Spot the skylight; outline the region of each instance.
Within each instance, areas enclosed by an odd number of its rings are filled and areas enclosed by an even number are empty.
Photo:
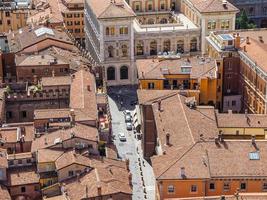
[[[250,152],[249,155],[249,159],[252,160],[260,160],[260,157],[259,152]]]
[[[35,33],[37,37],[41,36],[45,34],[48,34],[54,36],[54,34],[53,30],[45,27],[42,27],[40,28],[36,30],[35,29]]]

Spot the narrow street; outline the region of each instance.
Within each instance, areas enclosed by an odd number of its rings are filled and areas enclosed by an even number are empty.
[[[133,194],[133,200],[140,200],[144,199],[155,200],[155,183],[154,176],[152,168],[143,157],[141,146],[141,140],[137,139],[133,131],[127,131],[126,126],[124,115],[124,110],[129,110],[133,114],[135,106],[130,104],[137,99],[136,89],[131,87],[111,87],[108,92],[109,98],[109,102],[110,110],[112,118],[112,130],[114,139],[114,143],[118,150],[119,156],[124,160],[129,158],[130,164],[130,170],[132,174]],[[124,142],[120,141],[118,136],[121,132],[125,133],[126,139]]]

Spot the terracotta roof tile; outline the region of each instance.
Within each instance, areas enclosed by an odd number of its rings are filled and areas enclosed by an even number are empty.
[[[237,8],[232,4],[228,2],[227,2],[226,6],[223,5],[222,0],[189,0],[193,5],[200,13],[221,12],[237,12],[240,10]]]
[[[13,186],[29,184],[34,184],[39,183],[39,176],[35,167],[22,167],[18,168],[12,168],[8,169],[8,173],[7,171],[8,177],[8,184],[9,186]]]
[[[5,186],[1,185],[0,186],[0,192],[1,196],[0,194],[0,200],[11,200],[11,197],[9,193],[7,188]]]

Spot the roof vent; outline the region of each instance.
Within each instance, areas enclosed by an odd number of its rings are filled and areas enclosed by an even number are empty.
[[[263,43],[264,43],[263,38],[264,37],[260,36],[258,37],[260,42]]]

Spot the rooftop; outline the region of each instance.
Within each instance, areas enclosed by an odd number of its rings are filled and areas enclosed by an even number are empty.
[[[44,87],[51,86],[70,86],[71,84],[71,77],[69,76],[54,76],[52,77],[42,77],[41,82],[43,87],[44,85]]]
[[[267,163],[266,141],[257,141],[257,149],[251,143],[251,141],[234,141],[226,140],[222,143],[217,144],[213,141],[199,141],[192,145],[181,150],[176,155],[174,159],[167,165],[166,164],[164,156],[156,156],[152,158],[152,165],[157,179],[183,179],[180,169],[184,166],[184,174],[187,179],[210,178],[247,177],[267,177],[267,171],[265,167]],[[258,159],[251,158],[251,153],[259,154]]]
[[[70,100],[70,107],[74,109],[75,111],[76,117],[78,121],[89,120],[96,120],[97,118],[97,110],[96,97],[95,80],[94,75],[89,72],[89,71],[81,69],[73,75],[73,80],[71,85]]]
[[[0,194],[0,200],[11,200],[11,197],[9,193],[7,188],[3,185],[0,185],[0,192],[1,196]]]
[[[51,55],[47,55],[49,54],[45,55],[16,55],[16,66],[42,66],[49,65],[50,67],[51,63],[53,65],[61,65],[68,64],[68,63]]]
[[[223,2],[225,1],[219,0],[189,0],[197,10],[201,13],[221,12],[239,12],[239,9],[237,8],[232,4],[227,1],[226,0],[224,4]]]
[[[49,38],[50,39],[59,41],[63,43],[71,44],[72,46],[72,43],[70,39],[65,32],[58,30],[47,28],[45,28],[50,30],[50,31],[40,31],[45,27],[41,26],[37,26],[33,28],[29,27],[26,27],[20,29],[20,30],[12,32],[8,34],[7,35],[8,42],[10,51],[13,52],[18,52],[22,51],[28,47],[40,42]],[[36,34],[35,31],[39,31],[40,33],[41,34]],[[40,49],[36,49],[37,47],[32,51],[42,50]],[[53,34],[50,33],[53,32]]]
[[[41,109],[37,110],[34,110],[34,120],[43,119],[50,119],[61,118],[65,118],[69,117],[70,111],[70,109]]]
[[[10,186],[14,186],[30,184],[39,184],[39,176],[35,167],[22,167],[18,168],[12,168],[8,169],[8,185]]]
[[[168,75],[179,75],[177,74],[186,75],[190,75],[191,78],[209,77],[214,78],[216,73],[216,65],[215,60],[214,60],[210,58],[190,57],[186,57],[188,58],[172,59],[161,60],[157,59],[140,59],[136,61],[139,79],[164,79]]]
[[[112,18],[133,17],[135,16],[135,14],[128,4],[123,0],[109,1],[111,0],[86,0],[86,1],[93,11],[97,18],[103,19]]]
[[[110,195],[116,193],[123,193],[131,195],[132,194],[132,190],[129,183],[129,172],[126,168],[125,162],[112,160],[108,159],[102,161],[89,172],[79,178],[78,182],[76,178],[63,182],[66,184],[65,187],[66,190],[70,199],[71,200],[81,199],[88,195],[88,198],[93,197],[99,196],[98,193],[98,188],[101,188],[101,193],[104,197],[104,195]]]
[[[57,130],[53,132],[46,135],[42,135],[42,136],[33,140],[32,145],[32,152],[36,152],[38,150],[51,147],[55,145],[59,142],[63,142],[69,140],[74,137],[95,142],[99,141],[98,140],[98,132],[97,128],[93,127],[92,127],[78,123],[76,123],[74,127],[70,128]]]

